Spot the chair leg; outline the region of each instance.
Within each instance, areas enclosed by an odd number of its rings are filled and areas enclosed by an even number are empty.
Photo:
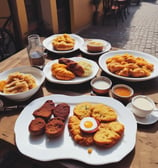
[[[115,10],[113,15],[114,19],[116,28],[118,25],[118,14]]]
[[[125,19],[127,19],[126,10],[125,8],[124,11],[123,9]]]
[[[106,24],[105,23],[105,19],[106,15],[104,14],[103,13],[102,20],[102,25]]]
[[[130,15],[129,9],[128,5],[126,9],[128,15]]]
[[[124,16],[123,18],[124,12],[124,10],[122,14],[122,11],[120,11],[120,16],[123,23],[124,21]]]

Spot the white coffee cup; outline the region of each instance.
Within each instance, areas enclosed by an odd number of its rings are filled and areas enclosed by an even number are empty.
[[[132,110],[135,115],[139,117],[145,117],[151,113],[155,108],[155,104],[153,100],[147,96],[141,95],[136,95],[138,96],[133,97],[131,102],[132,106]]]

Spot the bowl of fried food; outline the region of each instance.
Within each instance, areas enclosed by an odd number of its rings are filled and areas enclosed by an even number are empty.
[[[4,96],[5,98],[10,99],[16,101],[24,101],[29,99],[30,98],[38,91],[45,79],[45,76],[43,72],[39,69],[29,66],[24,66],[15,68],[2,72],[0,75],[0,96]]]
[[[157,70],[158,72],[158,59],[152,55],[138,51],[128,50],[118,50],[114,51],[111,51],[100,56],[98,61],[101,68],[104,71],[110,75],[120,79],[122,79],[127,81],[136,82],[149,80],[157,77],[158,75]]]

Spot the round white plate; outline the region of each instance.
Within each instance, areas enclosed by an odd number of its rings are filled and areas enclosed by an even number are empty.
[[[105,53],[99,57],[99,64],[102,70],[108,74],[117,78],[119,78],[127,81],[136,82],[149,80],[154,78],[158,77],[158,59],[155,57],[149,54],[137,51],[129,50],[119,50],[115,51],[111,51],[107,53]],[[127,53],[133,55],[137,57],[141,57],[145,59],[149,62],[153,64],[154,64],[154,70],[151,74],[150,76],[146,77],[137,78],[127,77],[120,76],[110,72],[107,67],[106,62],[107,59],[116,55],[123,54],[124,54]]]
[[[107,97],[95,96],[75,96],[53,95],[42,97],[37,99],[33,101],[25,107],[21,113],[16,121],[14,130],[15,132],[15,139],[17,147],[21,153],[27,156],[37,160],[44,161],[48,161],[60,159],[72,159],[80,161],[92,165],[98,165],[107,164],[111,163],[118,162],[122,159],[133,150],[136,142],[136,138],[137,124],[135,119],[132,113],[124,106],[118,101],[112,98]],[[49,140],[45,135],[34,138],[30,136],[28,129],[29,124],[34,117],[32,116],[33,111],[40,107],[46,100],[53,100],[55,104],[63,102],[70,104],[70,112],[69,116],[73,115],[73,110],[75,105],[82,102],[103,103],[113,108],[117,113],[118,117],[118,121],[124,124],[125,128],[124,134],[122,138],[116,145],[111,148],[107,149],[101,149],[94,146],[90,146],[93,150],[91,154],[88,153],[88,147],[84,146],[84,147],[77,144],[73,141],[69,133],[67,122],[65,128],[63,136],[55,139]]]
[[[56,34],[54,35],[53,35],[47,38],[43,41],[43,46],[48,50],[52,52],[60,54],[64,54],[69,53],[75,51],[80,48],[81,45],[83,45],[84,41],[85,40],[78,35],[74,34],[69,34],[74,40],[75,38],[75,44],[73,49],[71,50],[64,51],[60,51],[54,50],[52,43],[53,39],[60,35],[63,35],[61,34]]]
[[[99,55],[100,55],[110,50],[111,48],[111,44],[107,41],[99,39],[90,39],[84,42],[84,43],[80,48],[81,51],[86,54],[91,55],[96,55],[94,56]],[[97,40],[102,41],[102,42],[104,45],[103,50],[100,52],[89,52],[87,49],[87,43],[92,40]]]
[[[87,62],[91,64],[92,66],[92,72],[90,76],[84,77],[76,77],[72,80],[59,80],[52,76],[51,69],[52,64],[57,63],[58,61],[58,59],[48,62],[45,66],[43,70],[43,71],[45,74],[47,80],[54,83],[63,84],[78,84],[88,81],[96,76],[97,73],[99,69],[99,67],[96,62],[92,61],[93,60],[89,60],[85,58],[79,57],[71,57],[73,58],[68,58],[75,61],[80,61],[82,60]]]
[[[158,116],[156,116],[156,114],[154,111],[146,117],[144,118],[138,117],[134,115],[136,120],[138,124],[144,125],[148,125],[156,123],[158,120]],[[132,112],[132,107],[131,103],[128,103],[126,107]]]

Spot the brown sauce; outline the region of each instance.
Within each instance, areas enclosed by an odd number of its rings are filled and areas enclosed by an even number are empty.
[[[131,95],[131,91],[127,88],[123,87],[117,87],[119,88],[115,88],[114,92],[116,92],[114,93],[120,96],[130,96]]]

